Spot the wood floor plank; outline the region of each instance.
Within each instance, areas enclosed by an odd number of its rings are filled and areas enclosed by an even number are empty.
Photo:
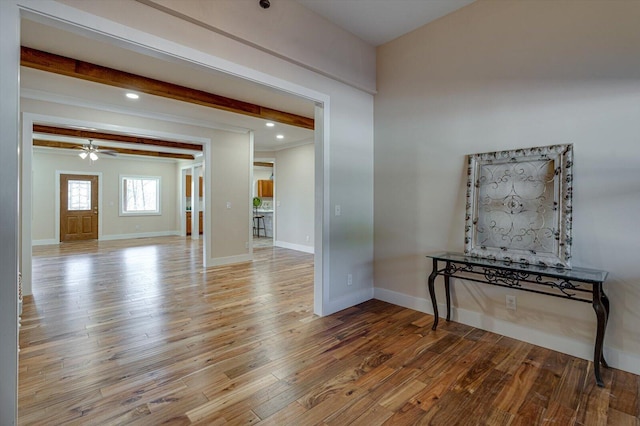
[[[615,410],[634,416],[640,415],[640,382],[639,377],[630,373],[619,371],[614,377],[611,383],[611,390],[610,407]]]
[[[25,299],[20,337],[19,382],[19,425],[122,425],[258,424],[265,425],[454,425],[576,425],[599,424],[640,426],[640,376],[604,368],[605,389],[596,387],[593,378],[593,363],[458,323],[443,321],[437,331],[430,330],[434,317],[374,299],[322,318],[313,315],[313,255],[279,248],[256,248],[254,262],[202,269],[202,241],[177,236],[144,239],[74,243],[33,247],[34,294]]]

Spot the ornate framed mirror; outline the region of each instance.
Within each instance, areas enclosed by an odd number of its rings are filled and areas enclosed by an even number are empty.
[[[465,235],[465,255],[512,262],[570,268],[571,251],[573,162],[573,144],[566,144],[468,155],[468,172]]]

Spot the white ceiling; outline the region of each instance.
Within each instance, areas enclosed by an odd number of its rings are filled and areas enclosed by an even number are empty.
[[[330,21],[357,36],[373,46],[379,46],[454,11],[471,3],[476,0],[296,0],[301,4]]]

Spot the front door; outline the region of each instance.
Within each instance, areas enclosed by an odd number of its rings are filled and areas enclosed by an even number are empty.
[[[60,241],[90,240],[98,238],[98,176],[61,174],[60,191]]]

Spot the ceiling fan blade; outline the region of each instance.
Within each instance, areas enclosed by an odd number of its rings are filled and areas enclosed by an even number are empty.
[[[100,154],[103,154],[111,156],[117,156],[118,154],[118,152],[117,151],[109,150],[98,150],[96,151]]]

